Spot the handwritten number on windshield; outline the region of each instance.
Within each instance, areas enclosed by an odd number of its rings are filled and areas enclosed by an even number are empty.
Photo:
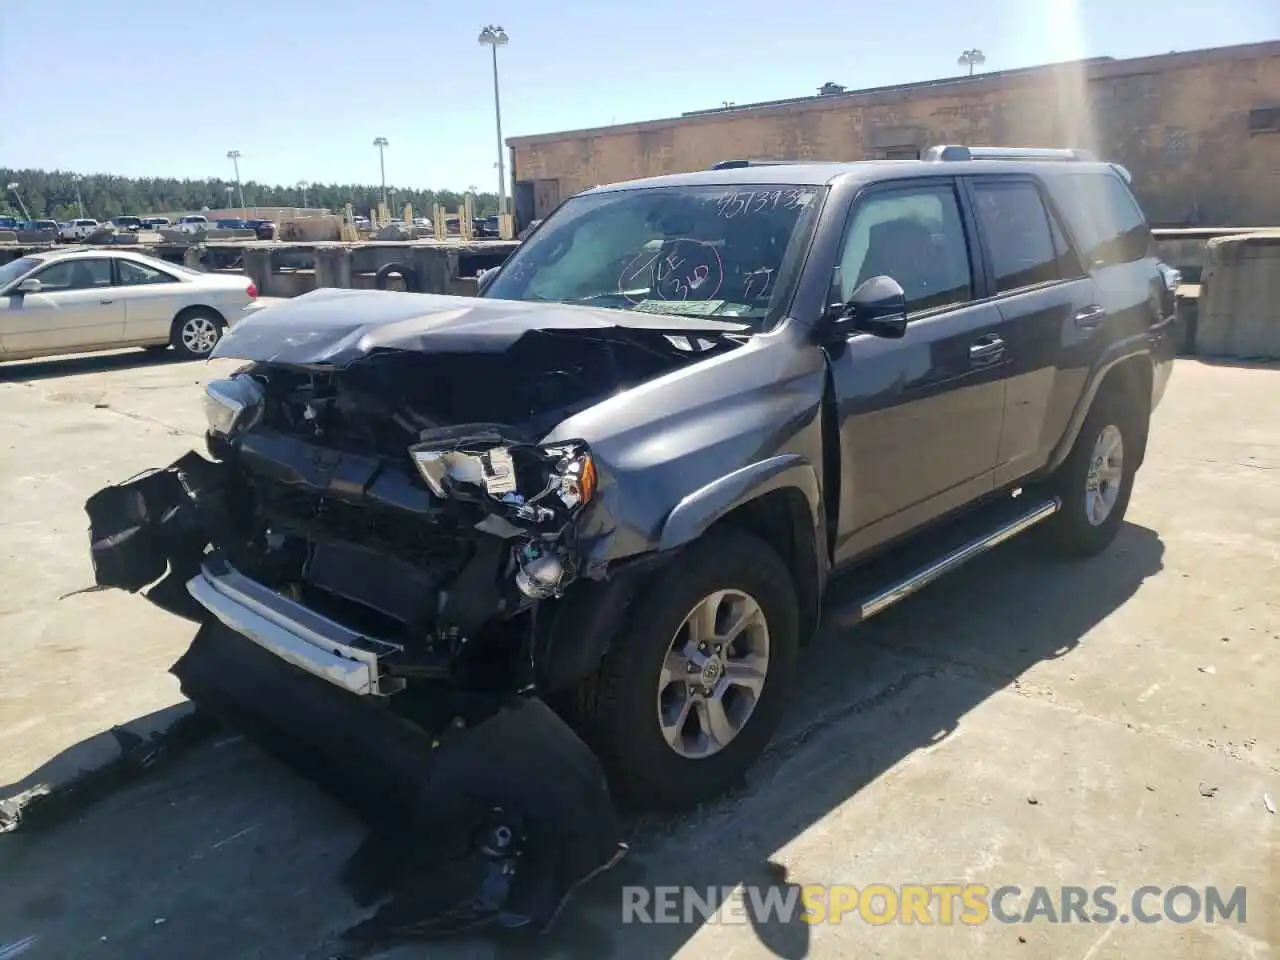
[[[704,241],[682,238],[665,242],[660,252],[644,251],[630,262],[619,277],[619,291],[630,300],[636,300],[628,291],[639,285],[648,286],[647,297],[670,301],[709,300],[714,298],[724,281],[723,264],[714,246]]]
[[[725,194],[716,201],[717,214],[724,219],[733,219],[747,215],[761,213],[771,210],[798,210],[805,206],[810,195],[807,191],[794,189],[780,189],[767,191],[736,192]]]

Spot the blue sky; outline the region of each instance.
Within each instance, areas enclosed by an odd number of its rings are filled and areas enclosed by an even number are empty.
[[[242,177],[270,182],[378,182],[376,136],[388,137],[387,182],[420,187],[496,187],[496,145],[489,52],[475,41],[485,22],[504,25],[512,42],[499,51],[505,136],[656,118],[715,105],[811,94],[829,79],[852,88],[954,75],[962,49],[981,47],[989,71],[1096,54],[1123,57],[1272,39],[1280,36],[1279,0],[899,0],[836,4],[828,0],[685,0],[444,3],[439,0],[219,0],[189,4],[136,0],[0,0],[0,165],[136,175],[203,177],[229,175],[228,148],[240,149]]]

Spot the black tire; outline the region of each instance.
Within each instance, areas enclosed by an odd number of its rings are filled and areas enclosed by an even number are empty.
[[[758,538],[730,528],[694,543],[648,584],[634,602],[630,626],[614,639],[597,673],[580,685],[573,710],[575,724],[600,756],[616,796],[631,807],[678,809],[718,796],[738,783],[767,745],[779,722],[798,646],[798,609],[790,573],[774,550]],[[659,675],[670,646],[685,620],[702,599],[720,590],[738,590],[757,601],[768,629],[768,661],[763,687],[739,733],[716,753],[696,760],[681,756],[665,741],[658,722]]]
[[[183,310],[174,319],[171,331],[171,343],[176,353],[183,359],[207,359],[220,340],[225,327],[225,320],[218,312],[210,308],[196,307]],[[199,330],[203,336],[195,337],[189,335]],[[208,332],[209,324],[213,331],[211,341]]]
[[[402,278],[406,292],[420,292],[417,273],[415,269],[407,264],[400,262],[392,262],[383,265],[375,272],[375,284],[378,290],[388,290],[389,276],[394,274]]]
[[[1146,431],[1146,410],[1123,388],[1104,384],[1094,401],[1070,453],[1053,478],[1052,491],[1061,498],[1062,507],[1044,526],[1049,545],[1058,553],[1071,557],[1089,557],[1100,553],[1108,547],[1118,534],[1131,496],[1140,450]],[[1122,451],[1120,476],[1114,501],[1101,522],[1091,519],[1088,504],[1096,451],[1102,434],[1113,429],[1119,431]]]

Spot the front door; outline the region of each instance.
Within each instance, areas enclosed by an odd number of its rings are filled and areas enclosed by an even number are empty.
[[[0,298],[0,339],[9,358],[72,352],[120,343],[124,340],[125,312],[124,304],[112,282],[111,261],[103,257],[60,260],[31,275],[43,284],[40,293],[14,294]]]
[[[907,293],[908,323],[905,337],[895,341],[857,332],[829,349],[841,440],[841,490],[835,562],[842,563],[992,490],[1000,442],[1008,352],[998,333],[1001,317],[994,303],[980,299],[984,284],[979,270],[974,231],[951,178],[930,178],[872,190],[857,200],[846,228],[833,298],[845,303],[859,284],[879,274],[893,277]]]

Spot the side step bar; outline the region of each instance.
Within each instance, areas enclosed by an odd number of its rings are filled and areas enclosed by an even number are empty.
[[[917,592],[940,577],[985,552],[1054,515],[1061,507],[1060,499],[1053,497],[1022,508],[982,534],[964,542],[911,572],[854,599],[838,601],[827,608],[823,623],[847,626],[870,618]]]

